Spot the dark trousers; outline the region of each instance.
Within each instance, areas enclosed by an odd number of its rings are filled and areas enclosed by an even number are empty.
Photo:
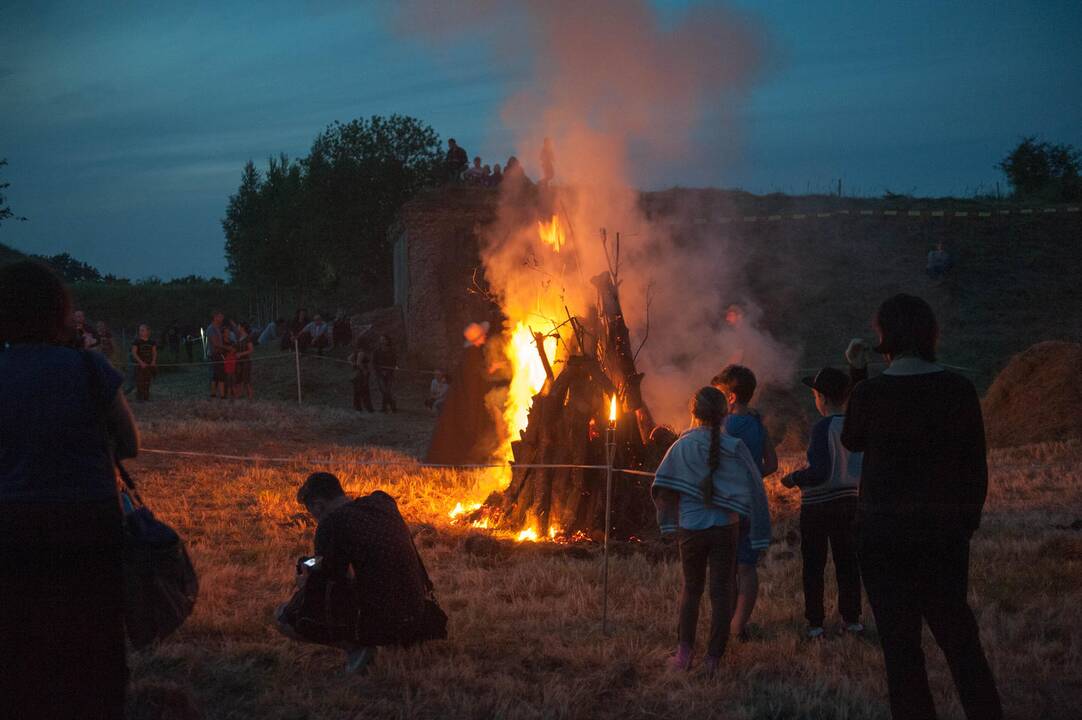
[[[377,371],[377,385],[381,395],[381,411],[386,412],[389,410],[395,413],[397,409],[394,394],[394,370],[388,370],[382,369]]]
[[[803,562],[803,587],[806,619],[810,627],[822,627],[825,617],[824,603],[825,583],[824,579],[828,550],[832,553],[835,568],[839,612],[846,623],[858,623],[861,616],[861,581],[854,525],[858,498],[853,497],[802,506],[800,515],[801,551]]]
[[[137,399],[141,401],[145,401],[150,399],[150,389],[151,383],[154,377],[155,370],[151,367],[144,367],[136,366],[135,371]]]
[[[355,410],[360,411],[364,410],[368,412],[374,411],[371,395],[370,386],[370,377],[369,373],[357,372],[353,379],[353,406]]]
[[[1000,698],[980,641],[977,625],[968,601],[969,540],[964,537],[921,539],[900,538],[896,534],[876,533],[872,527],[862,531],[860,543],[860,563],[866,590],[877,624],[884,656],[893,718],[923,720],[936,717],[922,650],[922,620],[926,621],[949,666],[966,715],[971,720],[996,720],[1003,717]]]
[[[128,676],[123,619],[123,577],[121,563],[121,515],[116,497],[105,501],[76,504],[0,504],[0,717],[60,720],[68,719],[109,720],[122,717]]]
[[[728,640],[736,569],[736,554],[739,530],[737,522],[727,526],[694,531],[679,530],[679,545],[683,574],[683,585],[680,601],[678,624],[678,638],[681,643],[694,644],[701,600],[706,584],[706,572],[709,565],[709,590],[711,605],[711,623],[707,651],[710,656],[719,657],[723,654]]]

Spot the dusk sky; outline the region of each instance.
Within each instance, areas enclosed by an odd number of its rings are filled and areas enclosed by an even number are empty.
[[[515,129],[502,126],[500,110],[506,98],[530,83],[532,54],[509,55],[490,39],[520,32],[494,22],[456,43],[439,44],[394,32],[387,4],[356,2],[104,3],[7,1],[0,27],[0,156],[10,160],[2,175],[11,209],[30,220],[0,225],[0,242],[33,253],[69,252],[106,272],[127,276],[225,275],[220,217],[248,158],[263,166],[270,155],[303,156],[316,133],[335,120],[394,113],[413,115],[493,163],[514,153],[529,159],[537,153],[511,147]],[[936,196],[991,191],[1004,179],[993,166],[1025,134],[1082,147],[1082,2],[994,2],[818,3],[746,0],[736,4],[763,30],[765,63],[735,114],[724,142],[710,142],[711,128],[702,128],[704,153],[641,173],[636,183],[645,190],[681,186],[740,187],[754,192],[823,192],[841,177],[847,193],[876,196],[887,190]],[[665,18],[677,18],[691,2],[655,2]]]

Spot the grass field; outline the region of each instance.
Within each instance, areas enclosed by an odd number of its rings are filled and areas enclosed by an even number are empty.
[[[804,643],[795,496],[768,480],[776,538],[761,567],[762,588],[753,643],[730,645],[719,677],[670,673],[663,665],[675,642],[675,609],[680,576],[672,550],[655,541],[620,547],[611,567],[612,637],[600,634],[600,556],[596,545],[519,544],[450,525],[445,512],[459,499],[484,495],[491,478],[403,466],[350,467],[307,462],[311,458],[408,462],[423,449],[433,422],[421,406],[422,378],[405,378],[400,414],[362,416],[350,410],[347,366],[306,357],[303,366],[307,403],[296,407],[292,361],[268,360],[256,365],[257,401],[208,401],[203,367],[164,374],[154,388],[155,401],[135,407],[145,447],[297,459],[294,465],[145,454],[129,464],[151,507],[185,534],[202,582],[200,602],[184,628],[158,647],[132,656],[134,718],[157,696],[188,694],[206,718],[648,718],[886,718],[884,675],[873,624],[866,637]],[[1082,519],[1082,442],[992,452],[991,489],[983,527],[973,544],[972,597],[993,668],[1011,718],[1075,718],[1082,703],[1082,531],[1059,528]],[[295,558],[309,551],[314,528],[292,499],[299,481],[314,469],[333,469],[354,494],[381,488],[395,496],[411,525],[451,623],[449,639],[408,650],[386,649],[368,677],[345,676],[340,652],[286,641],[273,628],[272,611],[290,592]],[[928,639],[929,669],[942,717],[961,718],[945,662]],[[783,470],[800,460],[784,456]]]

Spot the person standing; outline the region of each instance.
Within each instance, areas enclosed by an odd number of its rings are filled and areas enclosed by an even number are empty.
[[[135,364],[135,368],[137,399],[142,402],[149,401],[150,397],[150,386],[156,372],[157,354],[157,343],[150,338],[150,329],[148,325],[142,323],[138,328],[138,333],[130,349],[131,358]]]
[[[362,341],[358,339],[353,353],[348,357],[354,371],[353,380],[353,406],[356,411],[374,412],[370,389],[371,382],[370,378],[372,361],[368,351],[362,346]]]
[[[96,324],[96,330],[99,341],[96,350],[100,352],[108,359],[110,363],[114,362],[115,345],[112,333],[104,321],[99,320]]]
[[[242,322],[238,324],[237,337],[235,343],[236,348],[235,393],[238,398],[246,395],[249,400],[253,399],[254,395],[251,381],[252,357],[254,350],[253,332],[249,323]]]
[[[705,586],[708,566],[711,619],[705,664],[708,674],[715,671],[728,642],[733,601],[740,516],[750,517],[750,542],[753,549],[760,550],[768,547],[771,535],[769,511],[760,473],[746,445],[740,440],[724,434],[722,429],[727,410],[726,398],[717,388],[707,386],[700,389],[691,399],[692,428],[683,433],[670,448],[657,469],[651,491],[658,508],[658,522],[663,534],[677,533],[683,577],[678,619],[678,647],[669,665],[678,670],[688,670],[691,666],[701,599]]]
[[[726,434],[743,441],[751,453],[763,478],[776,472],[778,465],[776,450],[760,414],[749,406],[757,386],[757,379],[753,371],[744,366],[732,364],[725,367],[711,381],[711,385],[721,391],[726,397],[729,409],[723,428]],[[748,625],[758,597],[759,581],[757,570],[760,552],[751,549],[749,536],[750,524],[747,518],[742,518],[740,524],[740,537],[737,556],[736,598],[730,632],[744,642],[751,640]]]
[[[171,323],[163,334],[162,341],[163,348],[168,347],[173,362],[179,362],[180,358],[180,353],[181,331],[176,321]]]
[[[801,493],[800,532],[807,639],[824,637],[824,576],[829,549],[833,556],[837,585],[838,606],[845,632],[859,634],[865,630],[861,620],[861,586],[854,527],[861,472],[861,454],[848,451],[839,441],[851,380],[842,371],[826,366],[813,377],[802,378],[802,383],[812,390],[816,407],[822,417],[813,428],[807,453],[808,465],[785,476],[781,482],[787,488],[800,487]]]
[[[397,356],[389,337],[385,334],[380,336],[377,347],[372,357],[377,381],[377,385],[381,395],[381,412],[397,412],[396,400],[394,394],[394,381],[397,368]]]
[[[225,399],[226,395],[226,381],[224,364],[226,347],[225,331],[223,327],[225,319],[224,314],[220,311],[214,311],[212,315],[212,321],[205,330],[205,339],[207,346],[210,365],[211,382],[210,397]]]
[[[0,677],[0,713],[25,720],[73,718],[122,719],[128,678],[123,611],[122,522],[112,458],[133,458],[139,449],[135,425],[121,389],[122,377],[100,353],[83,352],[64,345],[71,307],[69,292],[55,272],[37,263],[23,260],[0,268],[0,536],[0,644],[5,660]]]
[[[923,622],[927,623],[950,668],[967,719],[997,720],[1003,716],[999,693],[981,643],[977,622],[968,603],[970,538],[979,527],[987,490],[986,444],[980,401],[972,383],[935,362],[940,329],[931,306],[919,297],[899,293],[879,306],[874,323],[880,341],[875,350],[884,355],[890,366],[880,375],[860,382],[852,388],[840,440],[850,451],[863,453],[863,470],[858,505],[858,556],[865,589],[876,620],[885,662],[891,709],[896,720],[936,717],[921,645]]]

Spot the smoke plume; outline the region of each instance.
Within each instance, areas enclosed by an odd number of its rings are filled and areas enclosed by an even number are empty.
[[[564,0],[503,2],[476,0],[463,3],[409,2],[396,19],[404,31],[449,41],[486,38],[494,58],[529,55],[530,81],[505,101],[501,117],[515,137],[515,152],[531,176],[539,176],[539,151],[546,136],[555,146],[555,186],[560,189],[559,213],[566,218],[573,240],[565,252],[574,252],[583,272],[569,277],[565,261],[539,260],[537,230],[522,226],[514,198],[505,192],[501,220],[488,234],[484,260],[487,280],[511,316],[535,316],[540,330],[565,305],[582,314],[594,300],[590,277],[609,268],[617,231],[621,234],[620,296],[634,344],[650,333],[637,362],[647,376],[642,389],[656,417],[680,427],[686,423],[686,400],[729,361],[749,365],[763,384],[788,383],[795,354],[757,327],[759,311],[744,282],[741,248],[720,230],[696,227],[682,207],[664,214],[664,223],[647,217],[635,185],[648,180],[652,168],[677,165],[700,151],[696,138],[736,133],[730,111],[755,79],[764,54],[763,36],[752,20],[727,7],[692,7],[676,19],[664,18],[646,0]],[[609,256],[601,245],[600,228],[607,229]],[[483,27],[499,27],[499,32],[477,34]],[[711,162],[723,167],[728,158],[716,157]]]

